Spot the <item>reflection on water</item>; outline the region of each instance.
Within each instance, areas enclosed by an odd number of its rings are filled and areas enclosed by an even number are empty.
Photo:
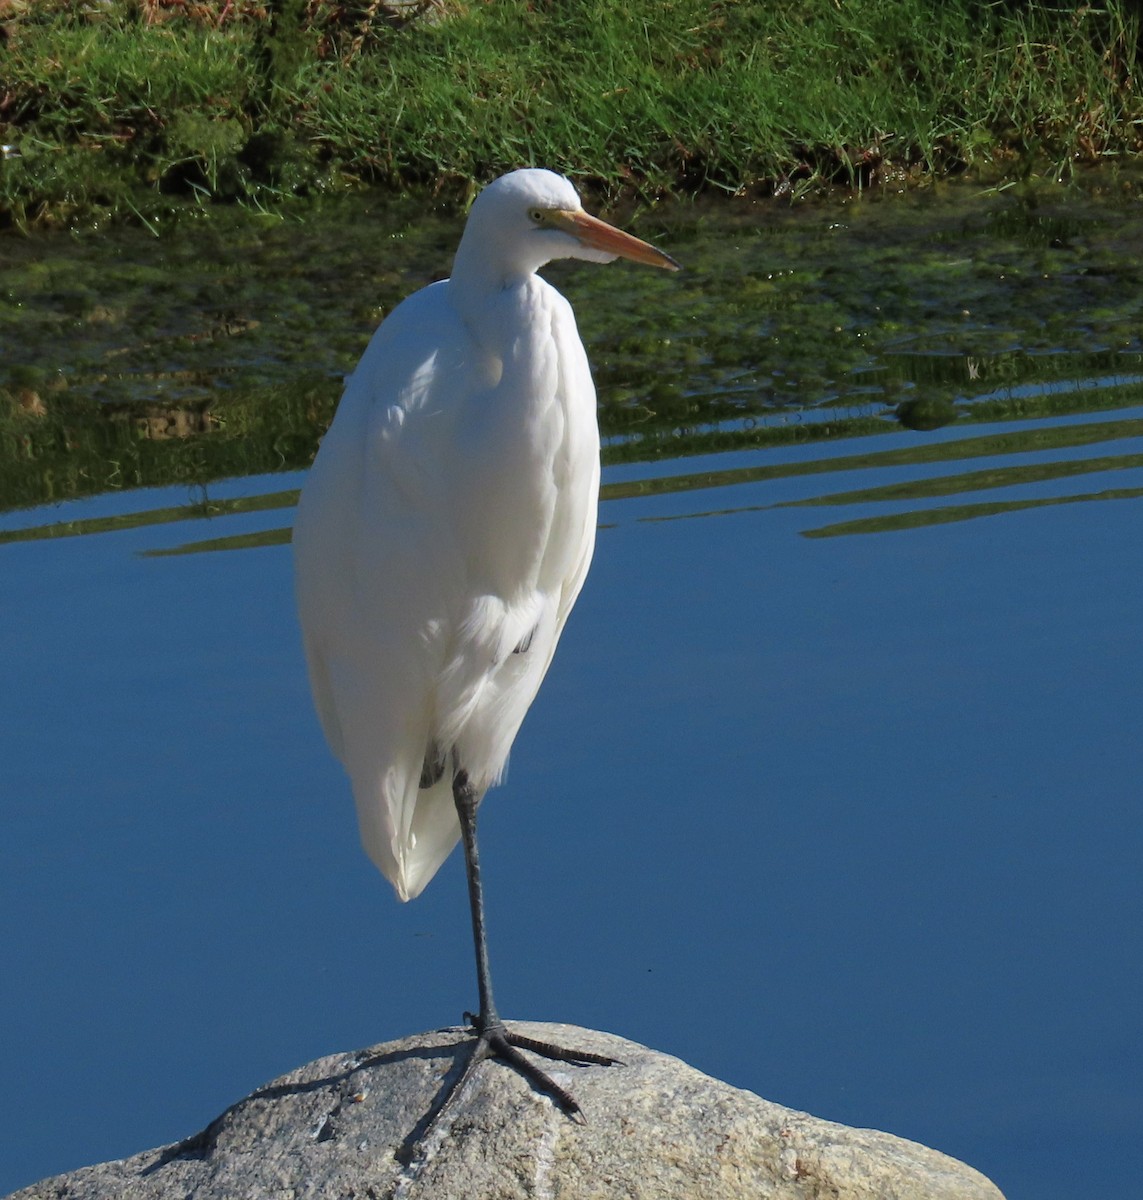
[[[672,242],[688,269],[670,281],[619,270],[591,272],[556,263],[550,273],[575,303],[599,382],[605,463],[662,462],[753,449],[800,447],[799,462],[772,466],[763,452],[745,479],[849,469],[831,447],[881,437],[895,425],[927,433],[954,424],[959,436],[870,456],[870,470],[1080,446],[1047,431],[1061,418],[1137,407],[1143,400],[1139,272],[1143,233],[1111,199],[1038,193],[986,195],[945,187],[897,201],[791,211],[766,206],[662,209],[643,214],[639,231]],[[341,384],[381,313],[447,263],[458,222],[406,206],[383,211],[335,204],[309,227],[239,218],[162,241],[131,230],[73,243],[47,238],[12,243],[3,286],[14,303],[0,311],[0,510],[173,482],[206,489],[215,480],[305,468],[333,411]],[[952,483],[913,485],[916,500],[1034,480],[1033,465],[1005,466],[991,482],[975,471]],[[730,481],[664,466],[660,478],[640,477],[642,492],[723,486]],[[1123,464],[1043,464],[1043,479],[1122,468]],[[1028,430],[975,435],[972,426],[1024,421]],[[1091,428],[1094,440],[1131,438],[1129,427]],[[121,520],[179,521],[177,513],[134,514]],[[105,528],[72,522],[52,536]],[[863,499],[905,501],[905,492],[880,492]],[[253,497],[213,513],[238,515]],[[211,545],[228,545],[224,529]]]
[[[498,984],[517,1015],[594,1023],[677,1054],[743,1087],[851,1124],[882,1126],[961,1156],[995,1177],[1011,1200],[1117,1193],[1139,1163],[1143,1063],[1131,1038],[1139,991],[1143,610],[1142,221],[1102,197],[978,195],[943,188],[925,196],[800,210],[684,208],[643,213],[636,228],[686,262],[679,277],[558,266],[550,274],[574,301],[599,382],[605,453],[601,540],[589,583],[485,821]],[[0,691],[0,1016],[18,1089],[0,1107],[0,1188],[188,1134],[257,1083],[310,1057],[452,1021],[471,1003],[463,875],[454,861],[415,905],[395,906],[358,848],[349,795],[312,717],[292,612],[287,538],[298,486],[349,369],[382,311],[445,265],[455,219],[336,206],[310,225],[219,223],[161,243],[121,230],[98,240],[9,242],[0,310],[0,656],[8,686]]]
[[[857,489],[817,492],[790,500],[775,489],[773,507],[891,506],[892,512],[803,529],[804,536],[819,537],[909,529],[1043,506],[1094,500],[1134,499],[1143,494],[1137,485],[970,502],[938,503],[948,498],[1020,486],[1026,488],[1075,480],[1077,490],[1088,476],[1143,469],[1143,416],[1105,416],[1099,419],[1037,420],[982,433],[974,423],[955,435],[890,449],[868,449],[864,454],[837,453],[846,447],[830,443],[830,457],[810,456],[774,463],[759,449],[752,464],[697,472],[686,470],[687,457],[672,463],[676,472],[603,483],[604,500],[693,492],[856,471],[874,480]],[[0,531],[0,544],[180,523],[204,517],[224,528],[225,518],[294,507],[299,491],[276,491],[100,517],[54,520]],[[234,549],[286,543],[291,535],[288,527],[215,536],[142,552],[152,556]],[[739,509],[696,507],[693,512],[664,517],[724,515]],[[1068,392],[1087,400],[1110,384],[1098,380],[1088,393],[1080,384]],[[1085,455],[1085,448],[1118,442],[1120,453]],[[1140,387],[1131,379],[1118,398],[1138,400]],[[1014,461],[977,468],[971,464],[1003,457]],[[755,430],[740,431],[740,442],[753,443]],[[1068,459],[1049,457],[1067,449],[1075,453]]]
[[[671,280],[554,264],[549,273],[573,301],[595,365],[608,460],[630,461],[878,433],[889,419],[923,430],[950,422],[1040,417],[1138,403],[1141,392],[1141,230],[1112,199],[1034,192],[981,196],[966,188],[942,188],[893,201],[788,211],[768,205],[666,208],[641,214],[638,232],[671,241],[687,270]],[[340,385],[384,311],[447,267],[458,221],[408,205],[382,210],[362,201],[332,206],[307,227],[238,215],[161,240],[130,230],[84,240],[34,239],[7,242],[0,326],[0,510],[105,491],[297,469],[308,464],[334,409]]]

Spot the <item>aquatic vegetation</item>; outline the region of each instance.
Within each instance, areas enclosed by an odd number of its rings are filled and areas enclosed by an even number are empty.
[[[548,274],[574,302],[596,377],[607,463],[647,463],[730,450],[851,442],[898,427],[930,432],[945,425],[1033,419],[1137,407],[1143,396],[1143,289],[1139,285],[1143,229],[1118,199],[1030,185],[985,194],[968,184],[947,184],[905,196],[798,207],[743,201],[661,205],[616,219],[670,250],[687,269],[670,280],[617,267],[594,273],[555,263]],[[414,198],[382,205],[374,194],[325,200],[304,225],[231,208],[157,239],[139,228],[112,228],[96,237],[10,239],[0,296],[0,510],[132,487],[175,483],[202,486],[221,478],[306,468],[337,403],[341,384],[379,320],[401,297],[446,271],[458,223]]]

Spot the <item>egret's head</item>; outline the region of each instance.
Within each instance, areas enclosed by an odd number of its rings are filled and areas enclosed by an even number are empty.
[[[678,269],[678,263],[656,248],[585,213],[574,187],[566,178],[544,169],[520,169],[499,177],[480,193],[472,206],[458,255],[477,251],[485,262],[503,272],[505,278],[529,274],[553,259],[569,257],[607,263],[618,257],[671,270]]]

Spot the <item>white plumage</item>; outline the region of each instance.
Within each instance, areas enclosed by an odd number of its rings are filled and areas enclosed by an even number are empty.
[[[593,555],[599,478],[599,449],[594,388],[570,304],[534,271],[556,256],[608,261],[619,254],[664,267],[676,265],[655,249],[586,215],[569,181],[548,171],[521,169],[485,188],[473,205],[450,277],[407,298],[381,324],[353,374],[303,490],[294,531],[298,603],[314,699],[326,737],[351,778],[364,848],[404,901],[421,893],[461,835],[452,784],[462,770],[479,796],[502,775],[513,740],[546,672]]]

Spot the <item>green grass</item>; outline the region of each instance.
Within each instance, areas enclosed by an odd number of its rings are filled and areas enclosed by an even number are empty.
[[[77,220],[103,210],[161,213],[171,196],[265,204],[361,181],[429,185],[463,195],[501,170],[523,164],[545,164],[611,189],[626,188],[649,194],[718,188],[794,194],[832,184],[859,186],[968,167],[995,174],[1067,173],[1080,164],[1133,154],[1140,148],[1143,110],[1136,81],[1141,25],[1129,0],[1092,6],[916,0],[546,0],[477,0],[449,4],[445,20],[394,28],[373,3],[324,0],[170,6],[161,0],[109,0],[96,18],[75,3],[0,1],[10,12],[0,92],[0,140],[19,151],[0,163],[0,221]]]

